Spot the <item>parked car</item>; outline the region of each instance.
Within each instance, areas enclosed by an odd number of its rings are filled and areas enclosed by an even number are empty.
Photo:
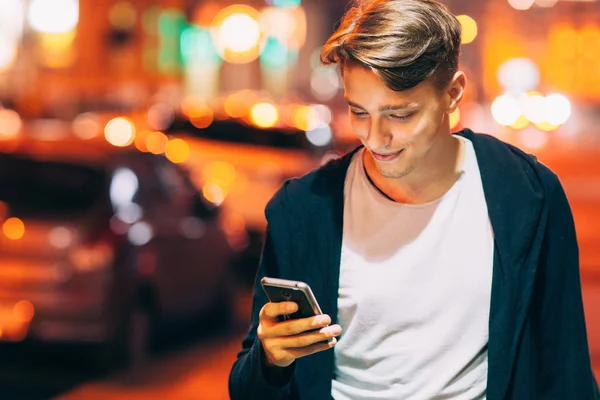
[[[0,142],[0,321],[0,340],[90,344],[100,359],[126,353],[131,362],[141,361],[157,328],[210,314],[228,316],[231,303],[229,267],[236,254],[231,245],[235,240],[223,225],[223,210],[207,200],[191,183],[187,172],[164,157],[140,152],[131,147],[118,149],[102,141],[20,139]]]
[[[266,226],[264,211],[266,204],[281,185],[285,179],[301,176],[321,164],[324,155],[330,150],[330,146],[316,146],[307,139],[305,132],[288,128],[262,128],[244,123],[237,119],[216,120],[206,128],[197,128],[183,116],[179,116],[171,125],[167,133],[183,137],[190,143],[191,153],[188,164],[193,175],[205,182],[215,182],[219,187],[219,196],[216,200],[222,203],[222,207],[238,216],[243,222],[249,237],[248,245],[245,250],[245,262],[240,272],[249,280],[253,279],[259,257]]]

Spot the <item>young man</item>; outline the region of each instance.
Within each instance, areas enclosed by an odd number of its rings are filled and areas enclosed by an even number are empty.
[[[353,6],[322,50],[322,61],[340,64],[352,126],[363,146],[309,174],[286,182],[266,207],[268,230],[255,288],[251,328],[231,372],[229,388],[232,399],[387,399],[590,400],[600,398],[590,364],[581,294],[576,235],[570,208],[557,176],[526,153],[493,138],[466,130],[451,136],[448,116],[459,106],[467,79],[458,69],[461,35],[460,23],[442,5],[432,0],[369,0]],[[277,316],[295,311],[295,303],[269,303],[258,282],[265,276],[304,281],[310,285],[326,316],[277,322]],[[327,345],[322,340],[338,337]]]

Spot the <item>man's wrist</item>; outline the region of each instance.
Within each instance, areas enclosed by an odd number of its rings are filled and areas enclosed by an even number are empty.
[[[288,384],[292,376],[295,369],[295,361],[287,367],[280,367],[276,365],[271,364],[267,359],[264,349],[261,343],[260,349],[260,353],[259,357],[261,366],[261,370],[263,375],[269,384],[278,387],[284,386]]]

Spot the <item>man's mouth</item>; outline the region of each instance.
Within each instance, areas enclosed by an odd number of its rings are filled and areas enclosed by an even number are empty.
[[[382,153],[372,152],[373,157],[378,161],[383,162],[387,162],[395,160],[396,158],[400,156],[404,149],[399,150],[399,151],[391,153]]]

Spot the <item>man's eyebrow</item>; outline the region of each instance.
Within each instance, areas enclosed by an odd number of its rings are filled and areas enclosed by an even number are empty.
[[[415,102],[403,102],[405,103],[395,104],[384,105],[378,108],[380,112],[393,111],[403,110],[413,108],[419,105]],[[347,102],[350,106],[361,109],[364,109],[364,107],[350,100],[346,99]]]

